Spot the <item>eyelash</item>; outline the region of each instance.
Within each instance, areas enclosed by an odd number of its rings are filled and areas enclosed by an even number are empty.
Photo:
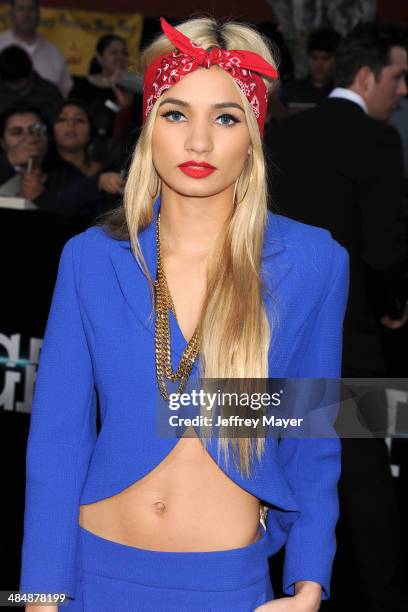
[[[227,117],[232,120],[232,123],[225,124],[221,124],[225,127],[232,127],[235,123],[239,123],[241,121],[229,113],[224,113],[217,117],[217,119],[218,119],[222,117]],[[184,116],[180,111],[172,110],[168,111],[162,115],[163,117],[168,118],[171,116],[175,115],[179,115]],[[178,121],[171,121],[176,123]]]

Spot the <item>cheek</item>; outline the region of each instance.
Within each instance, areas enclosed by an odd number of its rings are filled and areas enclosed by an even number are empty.
[[[246,141],[241,143],[230,144],[224,148],[220,156],[220,159],[224,160],[223,167],[224,165],[224,171],[226,175],[231,176],[238,177],[248,157],[248,148],[251,144]]]
[[[8,137],[4,142],[5,149],[8,149],[12,147],[18,146],[22,140],[22,138],[16,137]]]
[[[90,136],[90,130],[89,126],[85,125],[84,125],[79,128],[78,132],[81,139],[82,140],[88,141]]]
[[[168,130],[161,128],[154,131],[152,137],[152,156],[154,165],[158,168],[164,168],[169,165],[171,160],[174,158],[174,154],[177,140],[175,140],[174,135],[168,133]]]

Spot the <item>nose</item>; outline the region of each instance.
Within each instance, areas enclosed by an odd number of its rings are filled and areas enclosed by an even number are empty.
[[[188,151],[198,153],[205,153],[210,152],[213,148],[213,142],[211,134],[211,130],[207,120],[203,118],[199,118],[195,119],[191,119],[189,125],[188,133],[185,142],[185,149]]]
[[[408,92],[407,82],[405,77],[400,80],[400,85],[397,92],[400,97],[406,96]]]

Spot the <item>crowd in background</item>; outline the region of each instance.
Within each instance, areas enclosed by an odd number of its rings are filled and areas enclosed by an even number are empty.
[[[60,50],[37,33],[40,6],[36,0],[16,0],[12,3],[11,28],[0,36],[0,196],[19,196],[31,201],[41,210],[67,216],[94,216],[119,204],[130,156],[137,138],[140,120],[141,95],[130,92],[116,84],[120,75],[127,71],[128,64],[128,50],[126,41],[117,35],[104,35],[98,41],[88,75],[83,77],[70,77]]]
[[[0,35],[0,195],[19,195],[35,203],[39,209],[69,216],[96,214],[120,203],[124,180],[133,148],[137,140],[141,121],[141,94],[128,91],[120,84],[120,78],[128,69],[129,55],[126,41],[117,35],[104,35],[98,41],[87,77],[71,77],[61,53],[56,46],[43,38],[38,32],[40,9],[38,0],[13,0],[11,4],[11,28]],[[297,80],[283,81],[270,103],[269,126],[293,113],[310,109],[329,96],[334,87],[335,53],[342,36],[330,28],[321,28],[311,33],[307,46],[310,71],[308,77]],[[402,99],[388,118],[400,133],[405,150],[405,166],[408,174],[408,100]]]

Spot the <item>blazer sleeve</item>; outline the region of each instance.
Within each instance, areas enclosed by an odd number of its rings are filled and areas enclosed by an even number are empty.
[[[279,445],[279,453],[287,478],[292,486],[301,511],[299,517],[293,524],[289,532],[286,544],[283,577],[283,591],[290,595],[295,594],[295,582],[307,580],[320,583],[322,587],[322,599],[328,599],[330,595],[330,578],[336,548],[335,529],[338,518],[339,508],[337,487],[341,468],[341,452],[340,439],[335,435],[329,438],[283,438]],[[343,322],[348,295],[349,275],[349,256],[345,249],[333,240],[331,266],[309,340],[308,346],[303,356],[298,377],[303,378],[341,378],[341,363]]]
[[[76,563],[80,493],[96,438],[96,391],[94,384],[93,367],[82,321],[75,270],[78,265],[80,248],[84,234],[78,234],[66,242],[60,257],[58,271],[40,355],[34,391],[26,456],[26,480],[24,526],[20,582],[19,591],[42,593],[63,593],[75,598],[77,577],[76,572]]]

